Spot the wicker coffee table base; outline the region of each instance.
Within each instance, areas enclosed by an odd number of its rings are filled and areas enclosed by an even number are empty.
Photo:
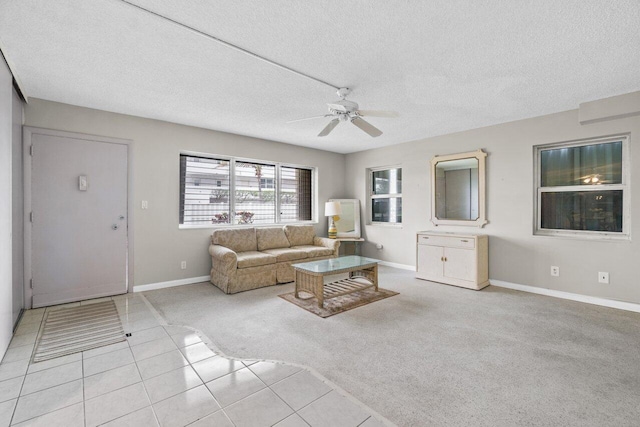
[[[295,297],[299,299],[299,292],[304,291],[312,294],[317,298],[319,307],[323,308],[325,300],[345,295],[373,287],[378,292],[378,269],[377,263],[367,267],[355,267],[351,269],[337,272],[333,271],[325,273],[313,273],[306,271],[296,269],[295,286]],[[332,275],[349,272],[349,278],[336,281],[330,283],[324,284],[324,276]]]

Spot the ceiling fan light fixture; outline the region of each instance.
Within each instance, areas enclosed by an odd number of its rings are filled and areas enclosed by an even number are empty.
[[[350,93],[350,89],[345,87],[337,89],[337,94],[340,99],[332,103],[328,103],[328,113],[323,116],[318,116],[294,120],[287,122],[289,123],[324,117],[334,117],[317,136],[322,137],[327,135],[342,121],[344,122],[349,121],[356,126],[372,137],[379,137],[383,132],[360,117],[363,116],[380,117],[393,118],[399,115],[395,112],[391,111],[369,110],[360,110],[358,103],[346,99],[346,96]]]

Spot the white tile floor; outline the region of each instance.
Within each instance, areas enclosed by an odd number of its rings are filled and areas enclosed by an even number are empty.
[[[126,331],[132,334],[127,341],[34,364],[30,362],[38,332],[46,311],[57,309],[61,306],[26,311],[0,367],[0,426],[94,427],[99,425],[114,426],[267,426],[290,427],[300,426],[375,427],[389,424],[377,419],[370,410],[307,369],[282,363],[267,361],[229,359],[213,350],[209,339],[188,328],[167,325],[140,293],[113,297]],[[64,306],[88,304],[105,300],[98,299]]]

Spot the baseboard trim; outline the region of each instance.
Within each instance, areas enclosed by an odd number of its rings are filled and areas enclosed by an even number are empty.
[[[205,282],[210,280],[210,276],[199,276],[201,277],[196,277],[176,280],[135,286],[133,288],[133,292],[140,292],[161,289],[178,286],[180,286],[198,283]]]
[[[589,296],[567,292],[519,284],[498,280],[490,279],[490,284],[494,286],[554,297],[602,306],[640,313],[640,304],[614,300],[604,298]]]
[[[394,263],[385,261],[380,261],[379,264],[385,266],[401,269],[413,271],[415,271],[415,266],[411,265],[402,264],[398,263]]]

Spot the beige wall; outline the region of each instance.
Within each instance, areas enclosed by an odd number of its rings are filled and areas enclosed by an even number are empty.
[[[636,277],[640,246],[634,238],[631,242],[609,242],[533,236],[533,145],[630,132],[631,170],[632,236],[638,237],[640,224],[640,175],[633,171],[633,159],[640,159],[640,147],[634,139],[640,134],[640,117],[630,117],[581,125],[576,110],[351,154],[347,156],[235,135],[33,99],[25,109],[26,125],[130,139],[134,140],[135,255],[134,276],[137,285],[208,275],[210,263],[206,250],[211,229],[178,230],[178,154],[181,149],[318,166],[320,204],[328,198],[359,198],[363,206],[363,232],[368,242],[363,246],[363,254],[390,262],[415,266],[415,232],[435,228],[430,221],[430,161],[432,156],[483,149],[487,152],[487,215],[489,222],[482,230],[464,227],[437,227],[445,231],[480,232],[490,235],[490,278],[497,280],[631,302],[640,302],[640,287]],[[366,226],[366,168],[398,164],[403,167],[403,222],[402,227]],[[606,286],[597,282],[597,271],[609,271],[611,283]],[[321,217],[316,229],[320,235],[326,233],[326,222]],[[550,265],[560,266],[560,277],[550,277]],[[140,200],[149,200],[149,210],[140,210]],[[188,270],[180,270],[180,260],[187,260]],[[385,247],[379,251],[374,247],[377,242]]]
[[[640,240],[640,174],[636,165],[640,158],[640,116],[580,125],[578,109],[566,112],[411,142],[399,145],[346,155],[346,180],[349,197],[359,198],[366,207],[366,168],[399,164],[403,169],[403,223],[401,228],[380,226],[362,225],[367,243],[363,246],[365,255],[400,264],[415,265],[415,232],[436,229],[430,221],[430,181],[429,162],[433,156],[470,151],[481,148],[487,152],[487,216],[489,223],[482,229],[467,227],[436,227],[443,231],[475,232],[490,234],[490,279],[630,302],[640,303]],[[592,241],[553,237],[533,236],[533,145],[630,132],[632,241],[618,242]],[[598,284],[597,271],[610,272],[610,284]],[[550,277],[550,265],[560,266],[560,277]],[[376,242],[384,246],[382,250],[375,249]]]
[[[327,199],[343,197],[344,155],[231,134],[159,121],[95,110],[36,99],[32,99],[25,108],[25,125],[30,126],[133,140],[134,246],[134,285],[156,283],[208,275],[211,267],[211,261],[207,251],[211,229],[179,229],[179,152],[184,150],[290,163],[318,167],[318,201],[320,205]],[[326,222],[321,205],[318,213],[320,220],[315,229],[319,235],[326,235]],[[141,200],[149,201],[149,210],[141,210]],[[187,270],[181,270],[179,263],[187,260]]]

